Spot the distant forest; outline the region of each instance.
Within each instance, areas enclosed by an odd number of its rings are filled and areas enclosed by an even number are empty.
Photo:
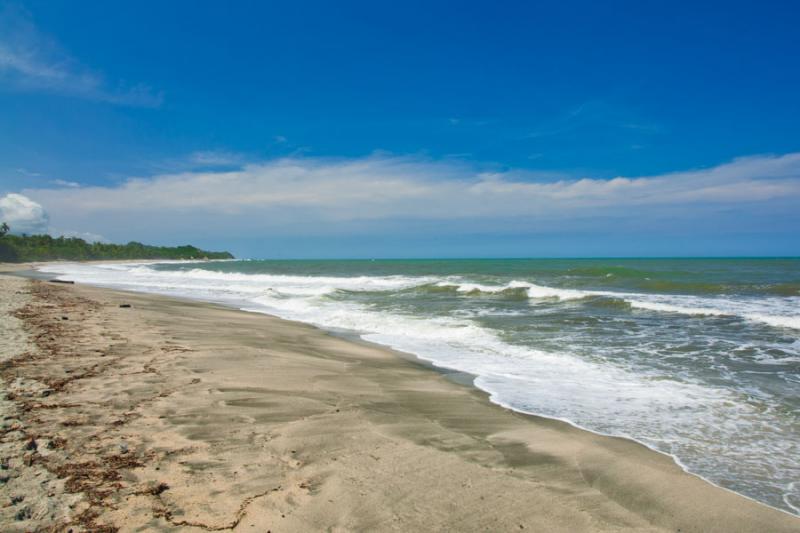
[[[52,237],[48,235],[12,235],[8,233],[9,228],[4,223],[0,228],[0,262],[19,262],[61,260],[171,259],[232,259],[233,255],[228,252],[215,252],[205,251],[190,245],[170,247],[151,246],[136,242],[130,242],[126,244],[89,243],[79,238]]]

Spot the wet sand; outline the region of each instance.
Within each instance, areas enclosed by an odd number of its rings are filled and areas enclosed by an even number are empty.
[[[551,420],[518,414],[490,403],[484,393],[381,347],[333,336],[310,326],[208,304],[73,285],[60,285],[0,275],[0,361],[3,380],[0,502],[0,522],[4,531],[60,530],[125,531],[432,531],[800,531],[800,519],[723,490],[682,471],[671,459],[628,440],[600,436]]]

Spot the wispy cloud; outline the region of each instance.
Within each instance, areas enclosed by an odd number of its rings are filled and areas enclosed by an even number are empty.
[[[227,151],[205,150],[207,151],[198,151],[191,154],[188,159],[191,166],[226,166],[239,165],[243,163],[245,159],[244,155],[238,153]]]
[[[81,187],[80,183],[75,182],[73,181],[69,181],[61,179],[56,179],[49,182],[59,187],[76,188]]]
[[[31,171],[27,169],[23,168],[18,168],[17,167],[16,172],[22,175],[29,177],[40,177],[41,175],[40,173]]]
[[[21,8],[10,4],[0,7],[0,86],[23,91],[45,91],[119,105],[142,107],[159,107],[163,100],[163,94],[142,83],[128,84],[122,81],[111,83],[100,73],[82,64],[71,56],[53,39],[39,31],[29,14]]]
[[[526,139],[539,139],[571,135],[581,131],[601,130],[605,132],[617,130],[633,133],[653,135],[664,132],[660,124],[650,121],[642,121],[630,110],[624,107],[601,101],[588,101],[567,110],[556,116],[543,120],[533,129],[522,137]]]

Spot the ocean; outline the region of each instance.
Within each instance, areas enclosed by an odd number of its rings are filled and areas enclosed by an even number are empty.
[[[328,330],[358,334],[366,340],[411,353],[438,366],[475,375],[474,385],[486,391],[494,402],[517,411],[559,419],[597,433],[627,437],[674,457],[686,470],[726,488],[785,511],[800,515],[800,259],[490,259],[482,260],[255,260],[192,263],[128,264],[51,264],[40,270],[88,284],[216,302],[312,324]]]

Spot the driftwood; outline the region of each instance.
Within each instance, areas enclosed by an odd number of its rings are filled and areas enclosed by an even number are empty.
[[[50,279],[52,280],[47,280],[51,283],[74,284],[74,281],[61,280],[57,279]]]

